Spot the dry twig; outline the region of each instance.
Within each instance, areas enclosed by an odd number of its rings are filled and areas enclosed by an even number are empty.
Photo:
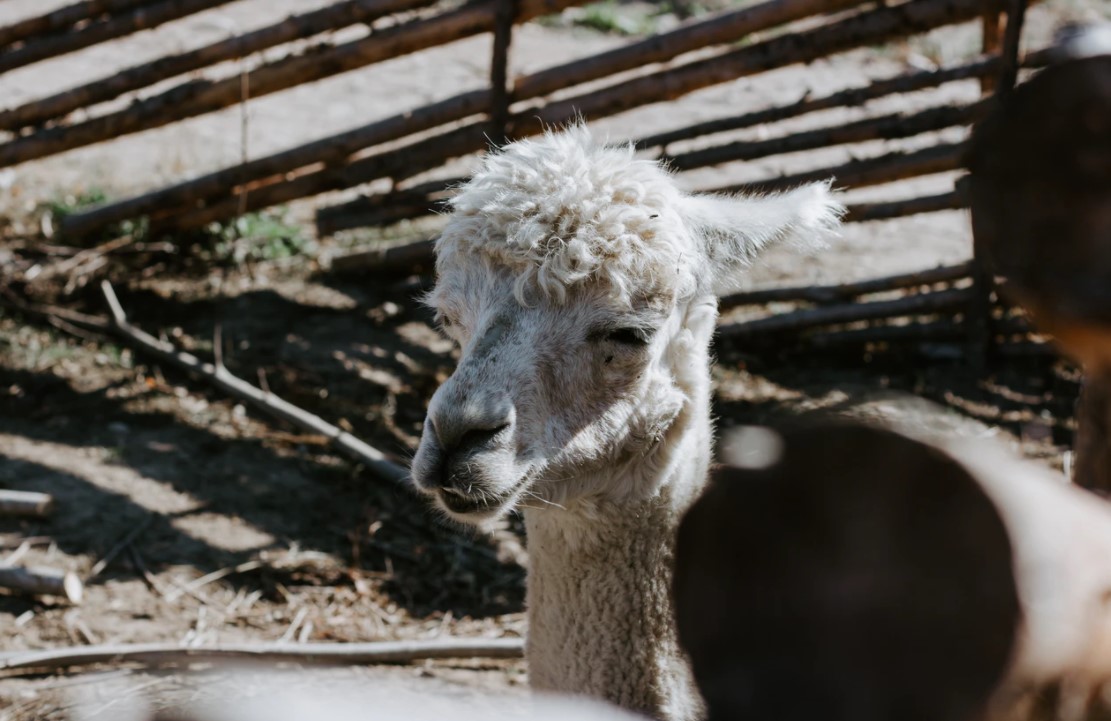
[[[49,568],[36,568],[16,566],[0,566],[0,586],[16,592],[37,595],[49,595],[64,598],[73,603],[80,603],[83,596],[83,584],[76,574]]]
[[[203,362],[191,354],[177,350],[170,344],[156,338],[133,326],[129,323],[110,283],[102,281],[101,288],[110,309],[112,329],[139,350],[186,371],[209,382],[221,390],[247,403],[269,415],[314,433],[327,437],[334,448],[368,468],[379,477],[401,484],[408,475],[405,469],[390,460],[381,452],[350,434],[271,393],[265,392],[236,377],[222,364],[215,365]]]
[[[28,516],[42,518],[50,515],[54,507],[54,500],[50,495],[42,493],[3,489],[0,493],[0,516]]]
[[[324,664],[397,664],[429,659],[467,658],[520,658],[523,654],[523,640],[514,638],[488,639],[451,638],[445,639],[356,643],[232,644],[215,646],[186,648],[170,644],[119,644],[27,652],[11,652],[0,654],[0,675],[10,676],[68,668],[106,664],[177,665],[210,662],[248,661],[278,663],[286,662]]]

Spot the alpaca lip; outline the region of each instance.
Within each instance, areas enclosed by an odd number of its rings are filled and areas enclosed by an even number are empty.
[[[457,491],[442,488],[439,496],[445,507],[452,512],[461,514],[476,513],[488,511],[500,505],[500,499],[483,496],[478,497],[464,494]]]
[[[510,490],[495,494],[481,492],[472,495],[453,488],[439,488],[437,495],[445,508],[451,512],[461,515],[496,512],[514,503],[518,491],[527,484],[529,480],[527,476],[519,480]]]

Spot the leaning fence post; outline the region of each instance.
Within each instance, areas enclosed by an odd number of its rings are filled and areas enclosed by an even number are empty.
[[[983,29],[983,51],[986,55],[999,54],[1001,59],[999,74],[993,79],[990,74],[983,76],[981,87],[984,94],[990,93],[997,99],[1006,96],[1013,88],[1017,79],[1020,41],[1027,0],[1008,0],[1005,14],[995,10],[988,11],[982,17]],[[994,278],[981,257],[975,243],[973,243],[972,295],[966,312],[968,354],[971,367],[977,373],[983,372],[986,367],[992,344],[992,296],[995,290]]]
[[[512,90],[510,86],[508,67],[509,63],[509,51],[512,39],[514,23],[517,13],[517,0],[500,0],[496,13],[491,64],[491,99],[489,111],[490,123],[490,138],[496,145],[504,145],[508,140],[509,107]]]

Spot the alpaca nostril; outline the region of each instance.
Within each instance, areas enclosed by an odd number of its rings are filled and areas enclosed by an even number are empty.
[[[464,432],[457,442],[451,452],[464,452],[480,448],[488,443],[500,433],[508,428],[511,424],[505,423],[493,428],[473,428]]]

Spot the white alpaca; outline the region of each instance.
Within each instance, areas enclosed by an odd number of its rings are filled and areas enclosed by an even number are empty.
[[[682,513],[704,485],[711,456],[710,343],[717,317],[717,295],[734,290],[734,278],[762,247],[777,240],[811,240],[835,228],[841,209],[823,183],[760,199],[685,195],[657,163],[635,159],[631,147],[604,147],[579,125],[563,132],[512,144],[489,158],[453,201],[453,213],[436,247],[437,283],[429,298],[445,331],[462,347],[459,366],[433,397],[412,471],[415,484],[456,520],[479,524],[519,506],[524,509],[529,547],[527,659],[533,689],[594,696],[663,720],[698,719],[702,705],[675,636],[669,593],[674,536]]]

